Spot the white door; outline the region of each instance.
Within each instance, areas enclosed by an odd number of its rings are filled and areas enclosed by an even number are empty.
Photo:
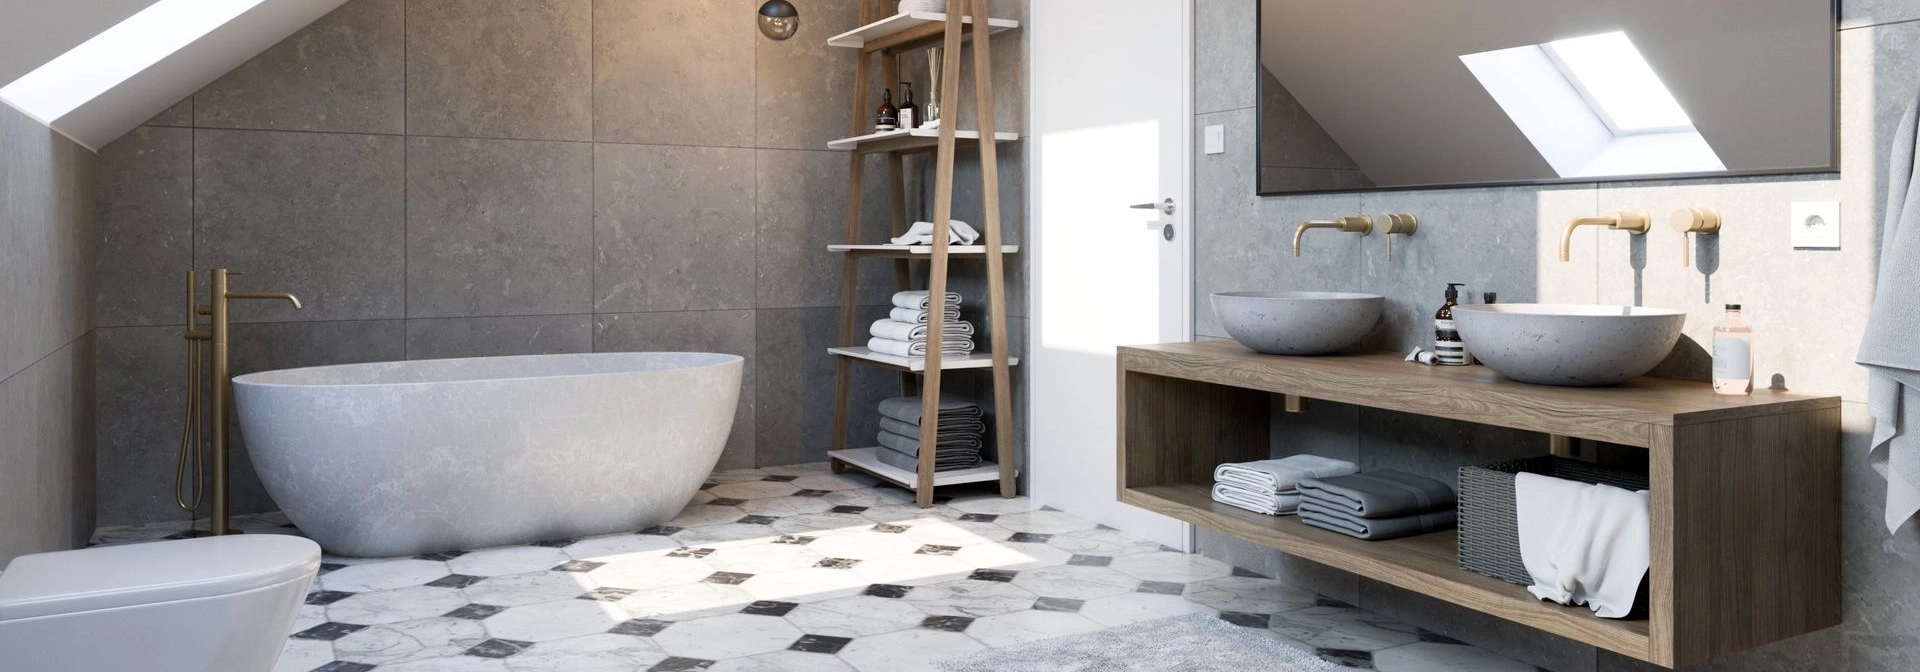
[[[1036,501],[1172,546],[1189,547],[1186,525],[1116,501],[1116,346],[1191,340],[1190,233],[1192,0],[1039,0],[1030,4],[1030,150],[1035,168],[1030,181],[1032,335],[1029,348],[1031,492]]]

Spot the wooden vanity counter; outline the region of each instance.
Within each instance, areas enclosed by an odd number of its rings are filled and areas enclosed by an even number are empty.
[[[1605,388],[1547,387],[1511,381],[1484,367],[1432,367],[1409,363],[1392,353],[1323,357],[1259,355],[1230,340],[1119,348],[1119,497],[1122,501],[1323,564],[1665,667],[1682,667],[1840,623],[1839,488],[1840,398],[1760,389],[1750,396],[1719,396],[1705,383],[1645,378]],[[1455,531],[1382,542],[1364,541],[1305,526],[1293,517],[1270,517],[1211,502],[1212,471],[1217,464],[1269,458],[1272,393],[1641,447],[1649,451],[1652,536],[1650,619],[1639,621],[1600,620],[1584,607],[1564,607],[1536,600],[1522,587],[1458,569]]]

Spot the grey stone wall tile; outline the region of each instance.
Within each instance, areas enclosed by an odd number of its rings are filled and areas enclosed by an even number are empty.
[[[755,151],[747,149],[696,147],[603,145],[596,146],[594,311],[604,313],[691,310],[749,309],[754,306],[755,220],[754,215]]]
[[[700,2],[628,2],[620,0],[596,0],[594,7],[593,82],[595,139],[603,142],[750,147],[756,138],[755,53],[762,38],[757,29],[757,3],[750,0],[715,0]],[[834,116],[844,120],[844,111]]]
[[[406,326],[406,356],[410,360],[548,354],[584,353],[592,351],[593,319],[592,315],[555,315],[549,316],[469,317],[430,319],[408,319]]]
[[[399,134],[405,131],[405,43],[404,0],[352,0],[233,70],[195,94],[191,112],[196,126],[207,128],[234,128]]]
[[[592,37],[594,32],[592,0],[410,0],[407,4],[407,132],[414,135],[555,140],[592,140]]]
[[[193,268],[193,130],[183,128],[141,127],[109,145],[100,152],[96,206],[95,317],[97,326],[131,326],[186,323],[184,271]]]

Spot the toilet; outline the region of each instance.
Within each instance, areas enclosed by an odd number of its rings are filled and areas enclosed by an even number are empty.
[[[15,558],[0,575],[0,669],[23,672],[268,672],[274,665],[320,563],[320,546],[305,538],[265,534],[198,538],[27,555]]]

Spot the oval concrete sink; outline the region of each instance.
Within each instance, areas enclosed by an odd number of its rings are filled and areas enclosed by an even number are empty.
[[[1638,377],[1653,369],[1671,352],[1681,333],[1686,314],[1673,310],[1642,307],[1563,304],[1456,305],[1453,312],[1456,326],[1472,355],[1493,370],[1520,382],[1562,386],[1597,386],[1617,384]]]
[[[1384,297],[1374,294],[1323,292],[1231,292],[1212,294],[1211,299],[1214,310],[1226,332],[1238,342],[1260,353],[1282,355],[1323,355],[1337,353],[1357,343],[1372,331],[1382,312]]]

